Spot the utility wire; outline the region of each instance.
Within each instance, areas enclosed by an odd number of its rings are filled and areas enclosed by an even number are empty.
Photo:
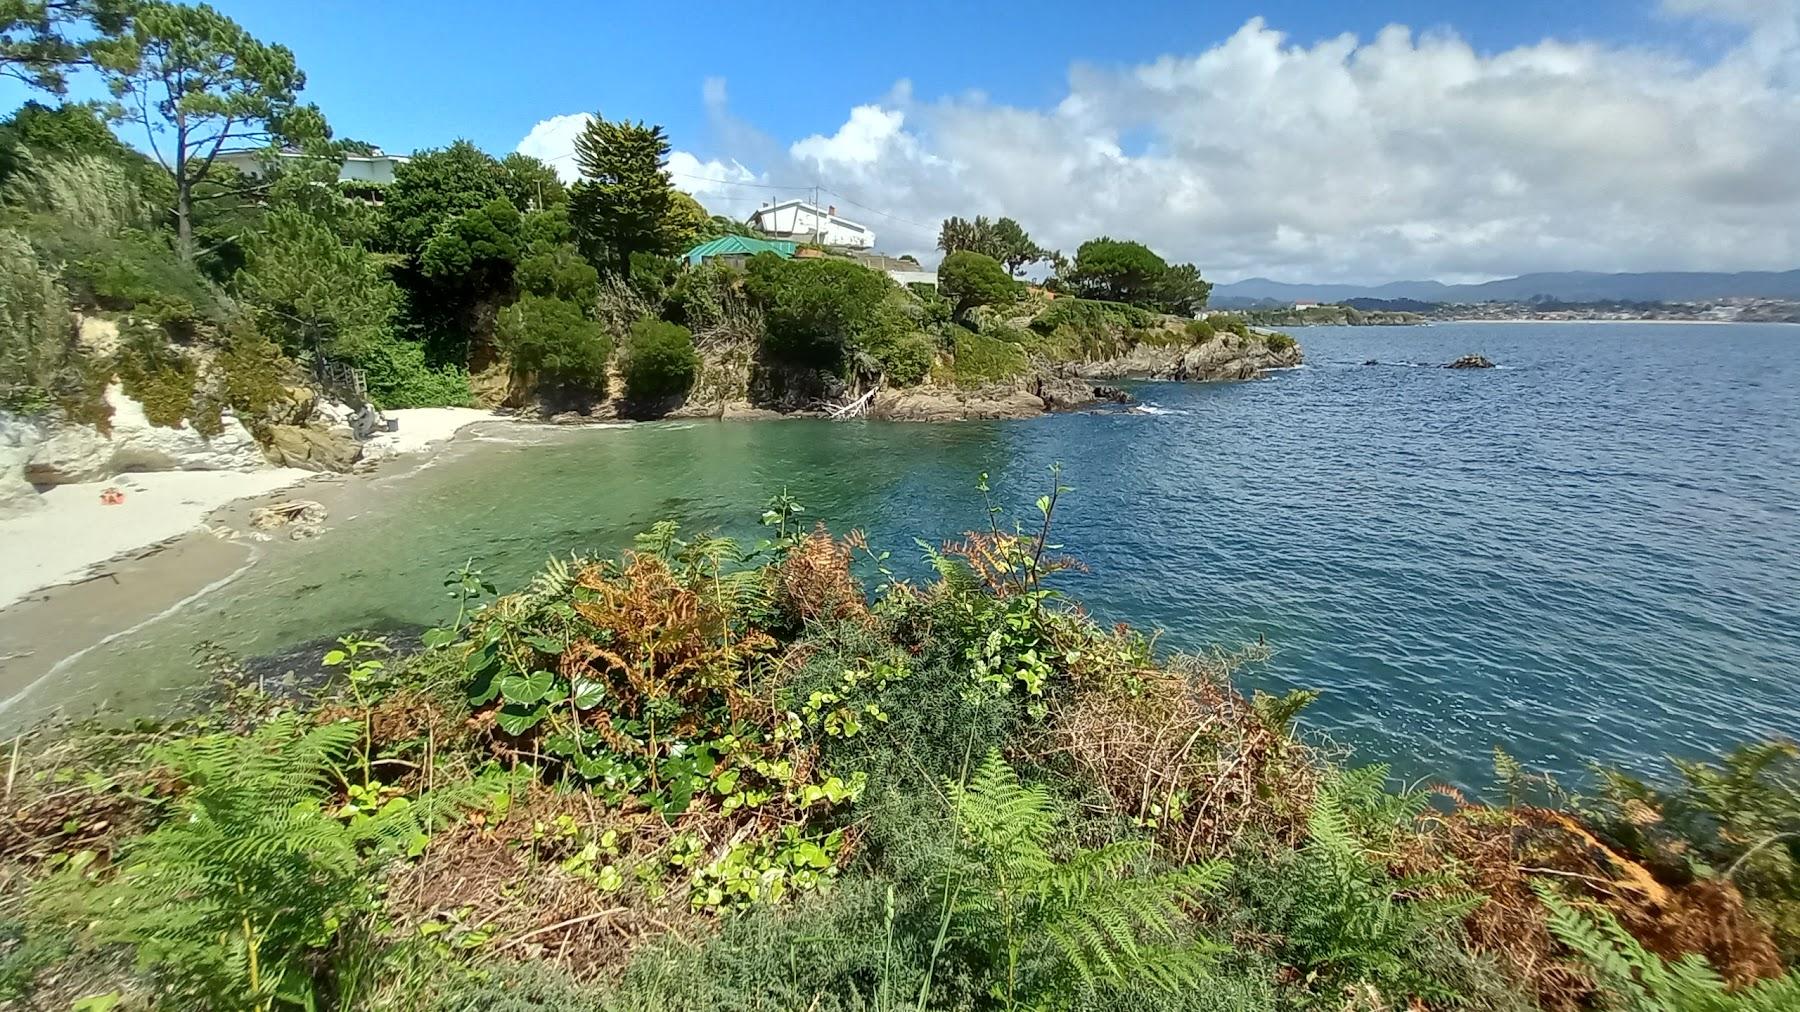
[[[867,205],[837,191],[815,185],[772,184],[722,179],[665,169],[669,174],[688,179],[720,185],[769,190],[801,191],[818,189],[862,210],[929,231],[934,226],[916,221]],[[576,152],[572,151],[546,161],[555,161],[561,158],[572,158]]]

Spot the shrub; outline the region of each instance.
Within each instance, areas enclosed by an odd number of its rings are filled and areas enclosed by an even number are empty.
[[[1215,314],[1207,318],[1207,322],[1212,326],[1215,331],[1229,333],[1241,338],[1249,338],[1250,331],[1246,320],[1241,316],[1233,314]]]
[[[1026,353],[1018,346],[958,327],[954,335],[953,367],[956,382],[963,385],[977,385],[1018,375],[1028,368]]]
[[[916,385],[928,375],[937,352],[933,339],[919,329],[927,312],[919,303],[897,290],[890,290],[875,315],[871,324],[859,338],[859,349],[873,361],[888,384],[900,387]]]
[[[247,998],[263,1009],[273,1007],[278,997],[307,1008],[335,993],[342,1000],[355,998],[335,972],[344,956],[365,955],[373,927],[374,883],[366,873],[430,824],[425,805],[388,805],[378,813],[346,821],[323,807],[341,779],[339,768],[363,731],[360,724],[342,722],[311,728],[291,717],[267,725],[248,738],[229,734],[188,737],[156,751],[173,784],[182,786],[167,820],[125,846],[114,868],[93,882],[73,871],[58,882],[44,903],[51,912],[89,927],[97,943],[130,945],[142,966],[156,971],[156,989],[176,1007],[240,1007]]]
[[[765,314],[766,330],[764,349],[772,358],[792,364],[827,369],[840,369],[862,335],[876,322],[877,313],[893,284],[885,275],[851,262],[819,258],[785,260],[770,252],[751,257],[745,287]]]
[[[1042,1007],[1073,992],[1118,989],[1137,982],[1173,994],[1201,987],[1222,945],[1182,940],[1179,930],[1188,910],[1219,888],[1232,870],[1224,861],[1203,862],[1158,875],[1143,874],[1152,845],[1141,839],[1120,841],[1097,850],[1078,850],[1059,861],[1050,852],[1061,822],[1048,789],[1023,783],[995,751],[988,753],[965,783],[950,779],[945,786],[962,840],[957,857],[941,874],[960,889],[959,900],[948,914],[959,955],[975,974],[991,974],[1004,1008]]]
[[[1209,342],[1215,337],[1215,331],[1211,323],[1204,319],[1195,319],[1187,322],[1183,328],[1183,334],[1191,342],[1196,344]]]
[[[428,364],[423,344],[388,335],[362,351],[354,363],[364,370],[370,398],[380,408],[403,408],[445,406],[466,406],[472,402],[469,374],[456,365],[432,366]]]
[[[147,420],[156,426],[175,427],[193,414],[199,378],[198,367],[193,359],[167,344],[159,330],[145,320],[130,318],[120,325],[121,345],[115,363],[124,393],[142,403]]]
[[[577,305],[558,299],[528,294],[501,312],[497,335],[515,374],[534,377],[539,384],[568,393],[604,396],[607,382],[606,364],[611,354],[611,344],[600,324],[586,317]]]
[[[1288,351],[1295,347],[1297,342],[1290,335],[1279,332],[1271,332],[1263,335],[1264,342],[1271,352],[1280,353]]]
[[[633,325],[623,352],[620,368],[624,379],[626,397],[633,401],[648,402],[684,393],[693,385],[701,364],[689,330],[677,324],[646,318]]]
[[[962,320],[973,307],[1008,303],[1015,297],[1021,286],[997,259],[969,250],[959,250],[949,254],[940,265],[938,273],[940,290],[953,304],[954,317]]]

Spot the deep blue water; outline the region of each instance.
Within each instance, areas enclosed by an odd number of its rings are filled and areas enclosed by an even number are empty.
[[[984,521],[975,477],[988,470],[1003,502],[1024,512],[1058,461],[1074,489],[1060,515],[1059,540],[1091,568],[1068,583],[1098,616],[1162,628],[1165,646],[1235,645],[1261,636],[1278,649],[1271,663],[1244,674],[1249,686],[1322,688],[1308,722],[1410,776],[1435,775],[1469,785],[1487,780],[1494,745],[1556,772],[1578,774],[1592,759],[1653,770],[1664,753],[1691,754],[1760,736],[1800,733],[1800,328],[1606,324],[1301,329],[1309,365],[1252,383],[1138,386],[1158,414],[1078,414],[1016,422],[930,426],[806,421],[640,426],[619,429],[512,433],[462,446],[415,474],[378,483],[357,510],[316,541],[284,546],[229,589],[127,641],[89,655],[60,689],[66,699],[88,690],[120,702],[171,682],[195,639],[212,638],[245,652],[273,650],[346,629],[443,620],[442,573],[472,557],[504,586],[521,580],[549,555],[580,547],[612,551],[660,516],[750,534],[761,502],[786,486],[836,529],[859,524],[900,560],[916,557],[913,537],[945,538]],[[1435,366],[1465,353],[1484,353],[1502,369],[1452,372]]]

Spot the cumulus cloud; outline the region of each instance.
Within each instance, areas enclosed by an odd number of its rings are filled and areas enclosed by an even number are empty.
[[[592,119],[592,113],[582,112],[555,116],[537,123],[518,144],[514,150],[549,163],[566,183],[576,181],[580,176],[573,156],[575,139]]]
[[[1075,65],[1060,101],[1037,109],[996,104],[977,94],[922,101],[904,81],[880,100],[851,107],[838,130],[783,142],[762,136],[730,117],[723,81],[709,81],[704,92],[721,157],[705,160],[679,153],[682,173],[714,182],[688,188],[714,209],[738,213],[773,192],[750,186],[819,184],[878,231],[884,250],[930,255],[937,221],[949,214],[1013,215],[1042,242],[1068,249],[1097,234],[1134,237],[1223,281],[1258,274],[1301,279],[1473,278],[1549,269],[1623,270],[1789,268],[1800,264],[1800,0],[1662,0],[1662,12],[1732,33],[1725,51],[1705,61],[1669,51],[1552,40],[1485,54],[1454,34],[1389,27],[1368,40],[1346,35],[1303,47],[1258,18],[1207,50],[1122,67]]]

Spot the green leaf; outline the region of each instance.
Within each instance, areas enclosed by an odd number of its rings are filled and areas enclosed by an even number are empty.
[[[323,662],[324,666],[338,666],[343,664],[347,659],[347,654],[342,649],[335,649],[328,652],[324,655]]]
[[[496,676],[499,670],[497,647],[492,642],[482,648],[471,653],[466,663],[466,669],[470,679],[468,700],[472,705],[481,706],[493,701],[499,694]]]
[[[574,705],[581,710],[589,710],[598,706],[607,696],[607,685],[601,681],[583,678],[576,678],[573,683]]]
[[[553,673],[541,670],[534,672],[528,676],[510,675],[503,677],[499,682],[500,693],[510,702],[525,705],[531,705],[543,701],[549,694],[555,680]]]
[[[421,637],[421,644],[428,649],[435,649],[450,645],[456,641],[457,635],[453,629],[439,627],[426,630]]]
[[[497,723],[507,734],[516,736],[522,734],[542,721],[547,714],[541,709],[528,709],[512,706],[506,706],[497,717]]]
[[[525,637],[525,641],[536,650],[543,653],[555,655],[560,655],[565,648],[565,644],[560,639],[546,635],[536,634]]]

